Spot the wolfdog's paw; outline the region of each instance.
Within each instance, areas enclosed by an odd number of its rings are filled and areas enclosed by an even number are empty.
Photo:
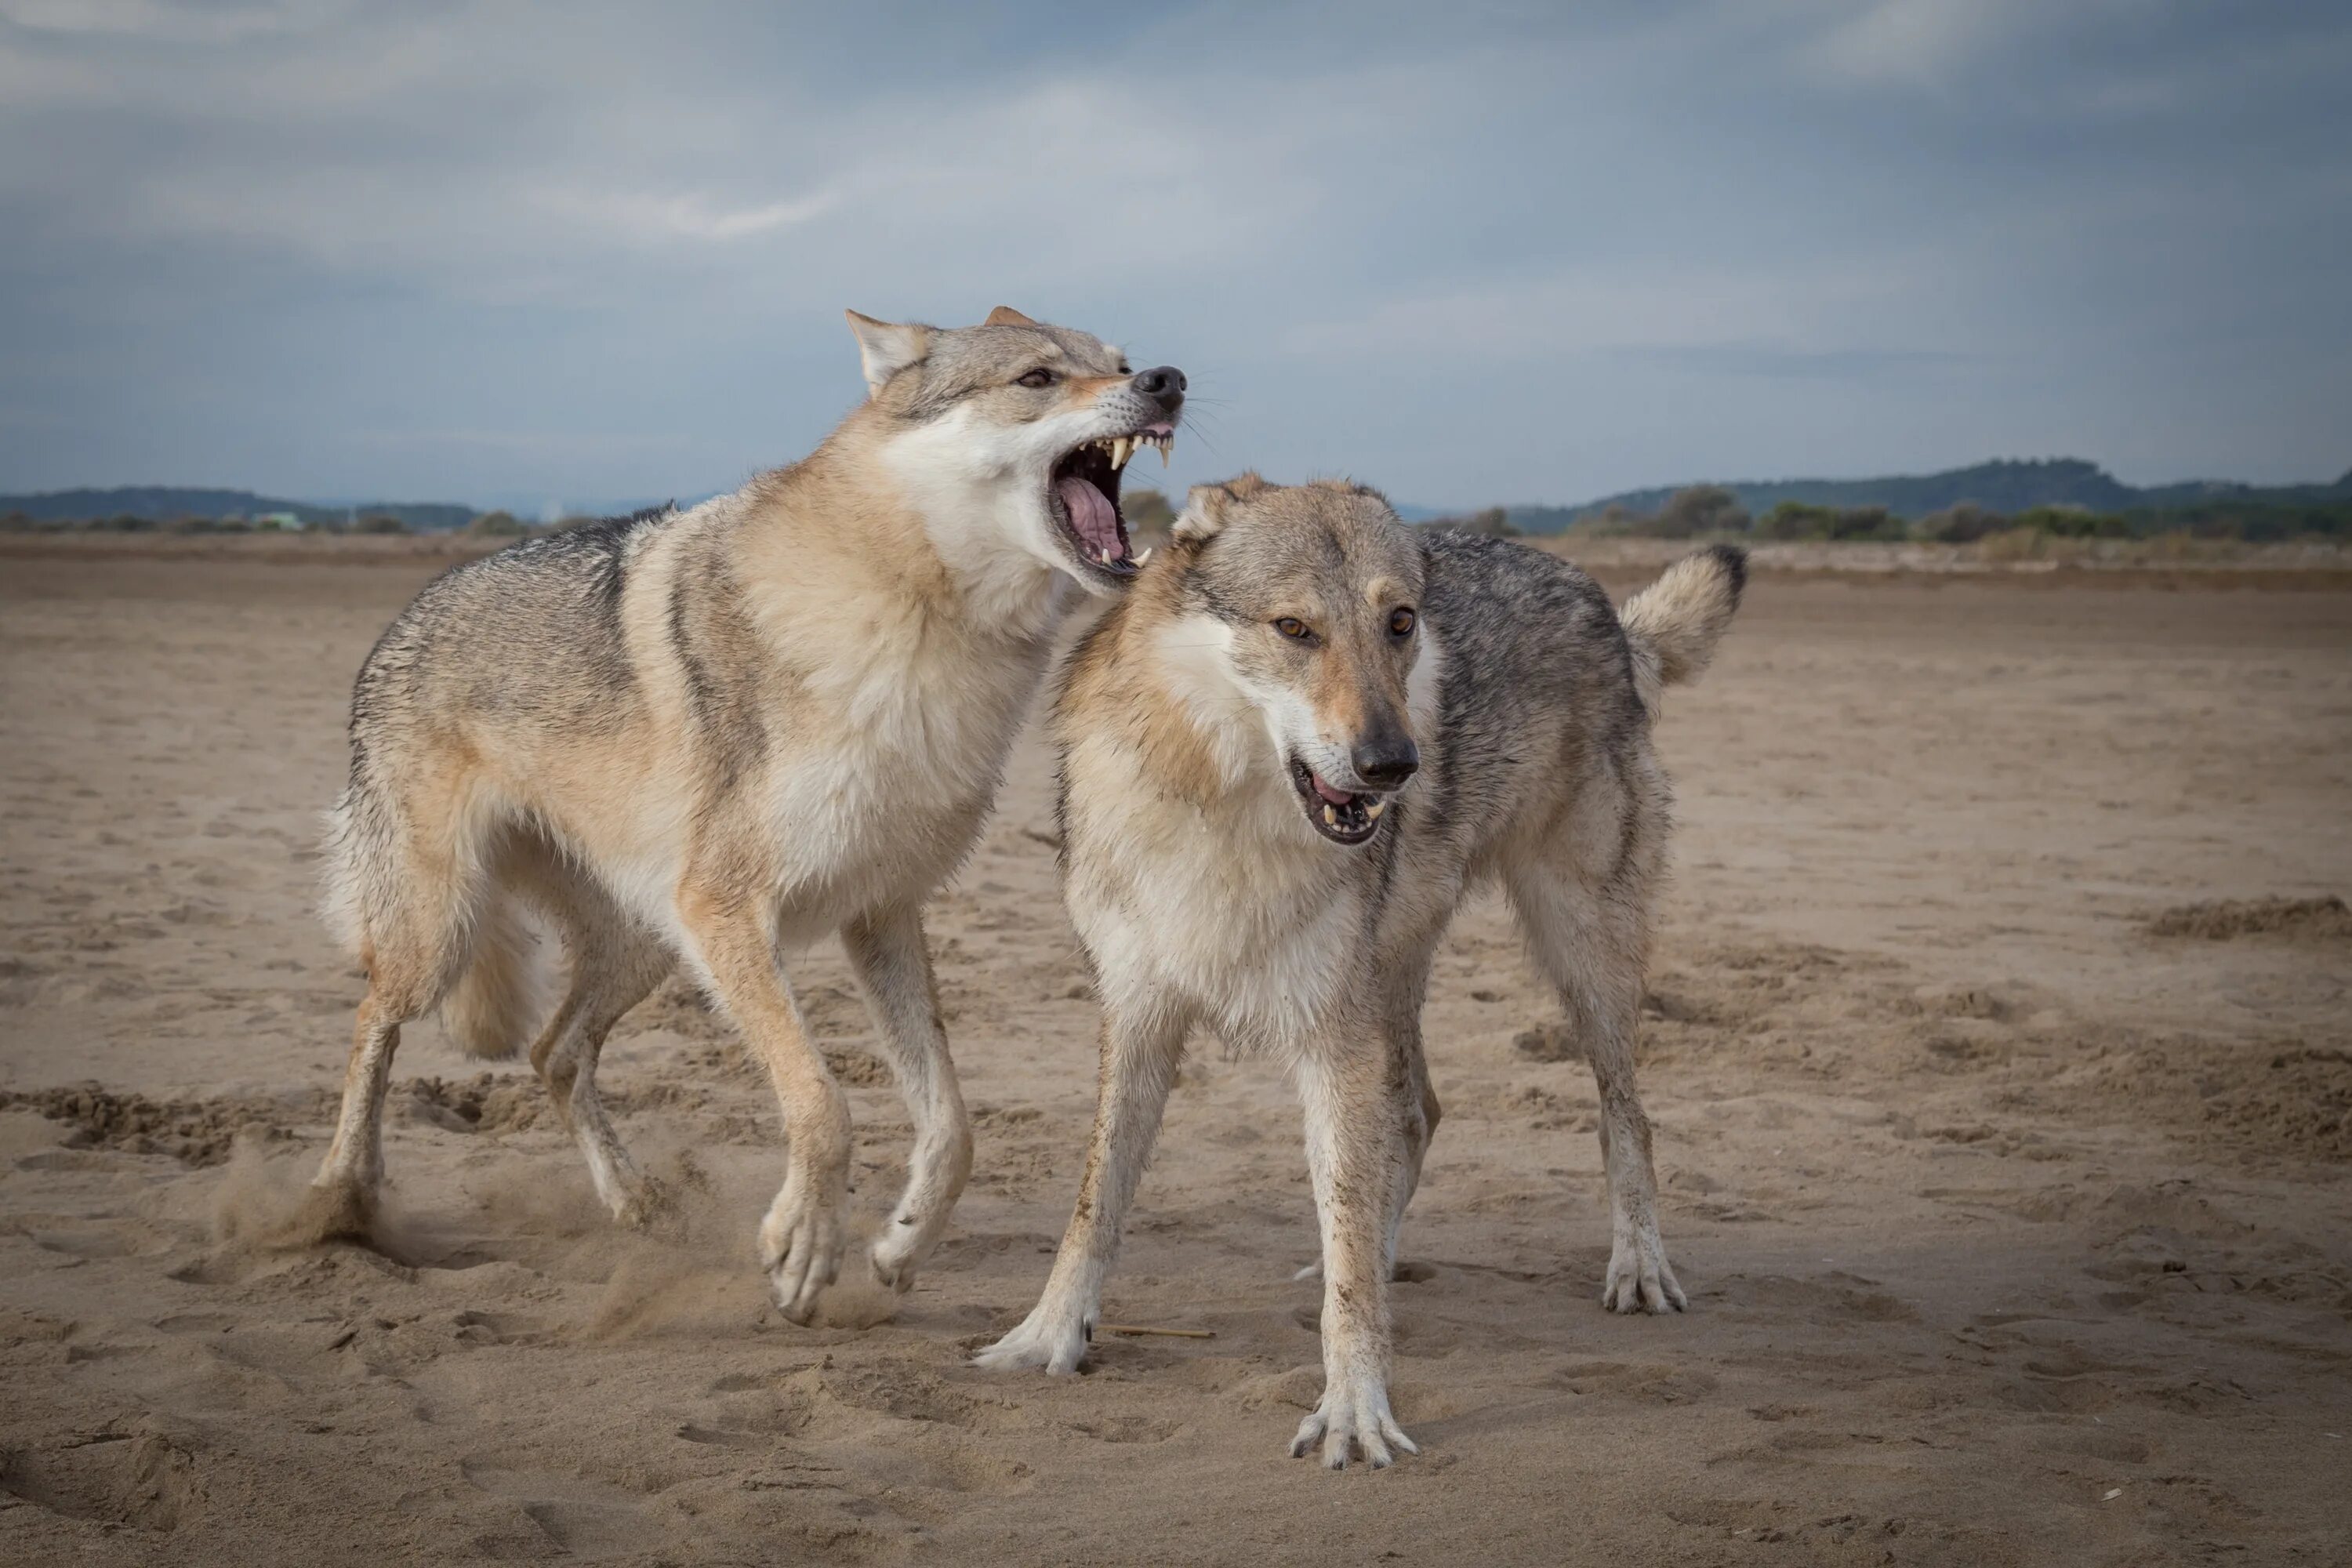
[[[761,1226],[761,1260],[769,1274],[771,1296],[780,1313],[794,1324],[806,1325],[814,1316],[819,1293],[836,1279],[843,1244],[843,1225],[837,1205],[800,1201],[788,1205],[781,1196]]]
[[[1666,1260],[1661,1240],[1654,1227],[1633,1237],[1619,1236],[1614,1244],[1601,1302],[1609,1310],[1621,1313],[1682,1311],[1687,1308],[1687,1299]]]
[[[1305,1457],[1320,1442],[1322,1465],[1328,1469],[1345,1468],[1357,1450],[1375,1470],[1392,1464],[1396,1451],[1416,1455],[1420,1449],[1400,1428],[1391,1412],[1384,1385],[1370,1379],[1351,1384],[1328,1384],[1318,1408],[1303,1420],[1290,1446],[1291,1458]]]
[[[1073,1373],[1084,1359],[1091,1335],[1091,1324],[1082,1316],[1064,1311],[1050,1312],[1042,1301],[1024,1321],[995,1343],[979,1352],[972,1360],[975,1365],[992,1371],[1043,1370],[1055,1374]]]
[[[869,1264],[877,1282],[899,1295],[911,1289],[919,1265],[929,1249],[920,1226],[895,1222],[877,1239],[869,1254]]]
[[[323,1176],[302,1191],[296,1202],[248,1226],[243,1215],[224,1215],[236,1222],[223,1225],[226,1234],[236,1235],[249,1227],[257,1241],[271,1247],[299,1248],[341,1241],[372,1247],[378,1209],[378,1186],[374,1181],[357,1178]]]
[[[685,1217],[678,1194],[667,1184],[641,1175],[611,1204],[615,1222],[623,1227],[658,1235],[682,1230]]]

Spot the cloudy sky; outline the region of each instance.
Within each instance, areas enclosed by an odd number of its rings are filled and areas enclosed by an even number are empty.
[[[1087,329],[1191,374],[1198,411],[1171,479],[1349,472],[1418,502],[1562,501],[1686,479],[1914,471],[1998,456],[2087,455],[2130,480],[2333,478],[2352,461],[2352,7],[2249,0],[1615,0],[1582,5],[1074,5],[802,7],[0,0],[0,490],[140,482],[234,484],[306,498],[457,499],[522,506],[708,493],[805,450],[863,391],[840,310],[960,323],[1000,302]]]

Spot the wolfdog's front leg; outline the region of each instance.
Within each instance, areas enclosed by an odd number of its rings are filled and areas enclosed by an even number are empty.
[[[1188,1025],[1180,1016],[1156,1012],[1141,1017],[1128,1016],[1107,1005],[1101,1037],[1097,1109],[1080,1193],[1044,1294],[1024,1323],[975,1356],[976,1364],[997,1371],[1038,1368],[1060,1374],[1076,1370],[1098,1318],[1102,1287],[1118,1248],[1123,1219],[1150,1153],[1175,1076]]]
[[[912,904],[871,913],[845,926],[843,942],[862,984],[883,1051],[891,1064],[915,1131],[907,1188],[869,1256],[877,1279],[901,1293],[911,1287],[916,1268],[938,1242],[971,1171],[973,1137],[940,1017],[936,987],[918,909]]]
[[[808,1034],[776,959],[773,936],[759,899],[709,892],[691,886],[681,893],[677,909],[697,964],[768,1069],[780,1100],[788,1143],[786,1178],[760,1230],[761,1261],[770,1275],[772,1295],[781,1313],[796,1323],[810,1321],[819,1292],[836,1278],[844,1232],[850,1132],[845,1100]]]
[[[1390,1042],[1374,1047],[1318,1041],[1306,1052],[1298,1072],[1309,1161],[1323,1243],[1324,1300],[1321,1322],[1327,1382],[1319,1405],[1300,1425],[1290,1451],[1301,1458],[1320,1442],[1326,1468],[1343,1468],[1358,1447],[1375,1469],[1391,1464],[1394,1450],[1419,1452],[1393,1419],[1387,1389],[1391,1363],[1388,1236],[1396,1184],[1403,1179],[1403,1151],[1398,1147],[1408,1096],[1416,1092],[1409,1064]]]

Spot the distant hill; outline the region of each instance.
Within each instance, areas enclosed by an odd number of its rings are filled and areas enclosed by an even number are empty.
[[[1914,520],[1966,501],[2007,516],[2039,507],[2077,508],[2105,513],[2194,506],[2216,501],[2290,504],[2352,499],[2352,470],[2330,484],[2263,487],[2228,481],[2196,481],[2147,488],[2126,485],[2090,460],[2063,458],[2031,460],[1998,460],[1930,475],[1852,479],[1805,479],[1722,482],[1749,513],[1760,516],[1783,500],[1842,509],[1882,507],[1896,517]],[[1681,485],[1629,491],[1570,507],[1515,506],[1507,509],[1509,524],[1523,533],[1553,534],[1613,506],[1641,516],[1656,512]]]
[[[75,489],[17,495],[0,495],[0,516],[19,512],[37,522],[91,521],[128,516],[162,522],[185,519],[253,519],[272,514],[291,514],[304,522],[340,523],[358,517],[392,516],[416,531],[452,530],[467,525],[477,510],[467,504],[374,501],[331,506],[264,496],[248,490],[192,487],[147,486]]]

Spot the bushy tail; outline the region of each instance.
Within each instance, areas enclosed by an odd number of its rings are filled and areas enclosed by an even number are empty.
[[[1641,700],[1654,719],[1659,714],[1664,687],[1694,680],[1709,664],[1717,644],[1738,606],[1747,578],[1747,552],[1737,545],[1718,544],[1674,563],[1658,580],[1625,603],[1619,616],[1631,646],[1635,679]]]
[[[543,945],[516,899],[487,868],[469,880],[445,879],[420,886],[404,865],[396,817],[377,793],[355,780],[327,816],[321,912],[347,952],[374,965],[387,945],[406,959],[396,968],[415,977],[417,1005],[432,1005],[447,1034],[466,1056],[493,1059],[509,1057],[525,1046],[551,1009],[551,951]],[[437,981],[459,964],[456,976],[434,1001]]]
[[[547,970],[538,937],[515,900],[489,889],[472,923],[467,964],[438,1004],[437,1016],[444,1030],[465,1056],[485,1059],[509,1058],[529,1042],[548,1010]]]

